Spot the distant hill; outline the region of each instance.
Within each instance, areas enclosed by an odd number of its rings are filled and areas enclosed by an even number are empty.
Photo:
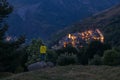
[[[51,68],[35,71],[29,72],[17,74],[10,77],[6,79],[0,79],[3,80],[120,80],[120,75],[119,77],[120,71],[120,67],[116,67],[104,66],[82,66],[78,65],[74,66],[70,65],[72,66],[67,66],[59,67]]]
[[[93,16],[86,19],[81,22],[74,24],[70,27],[63,30],[57,33],[59,34],[56,34],[56,40],[54,40],[54,41],[58,40],[62,37],[69,33],[78,32],[79,32],[89,29],[94,29],[99,28],[103,33],[105,37],[106,42],[111,43],[111,44],[116,46],[120,46],[120,5],[118,5],[114,7],[106,10],[100,13],[96,14]]]
[[[13,0],[7,0],[14,6],[14,10],[13,15],[12,13],[8,21],[8,22],[10,26],[9,33],[14,36],[17,36],[21,34],[25,34],[26,35],[28,39],[40,37],[44,39],[47,39],[52,35],[59,30],[60,30],[67,26],[72,24],[73,23],[81,21],[81,20],[101,11],[111,7],[112,6],[117,4],[120,3],[120,0]]]

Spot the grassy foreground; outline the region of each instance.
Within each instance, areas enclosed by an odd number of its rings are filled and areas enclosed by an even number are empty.
[[[17,74],[5,79],[0,79],[3,80],[120,80],[120,67],[116,67],[104,66],[82,66],[78,65],[74,66],[70,65],[71,66],[58,67],[45,69],[37,71],[23,73]]]

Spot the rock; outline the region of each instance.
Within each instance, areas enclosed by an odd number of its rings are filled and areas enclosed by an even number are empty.
[[[37,62],[28,66],[28,70],[31,71],[37,70],[49,67],[54,67],[54,63],[50,62],[40,61],[42,62]]]
[[[40,62],[39,62],[32,64],[28,66],[28,70],[31,71],[41,69],[46,67],[47,66],[46,62],[42,61]]]
[[[55,66],[54,63],[50,62],[47,62],[47,67],[54,67]]]

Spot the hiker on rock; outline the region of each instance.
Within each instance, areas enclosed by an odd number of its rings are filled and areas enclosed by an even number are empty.
[[[40,57],[42,61],[45,61],[45,59],[47,51],[47,48],[43,43],[40,47]]]

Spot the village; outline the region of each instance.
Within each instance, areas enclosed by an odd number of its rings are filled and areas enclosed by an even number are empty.
[[[104,43],[104,37],[102,33],[99,29],[94,29],[96,30],[87,30],[83,32],[79,33],[81,32],[72,33],[67,35],[60,40],[59,39],[58,45],[53,46],[52,48],[54,49],[58,49],[62,47],[66,47],[69,43],[70,44],[74,47],[78,47],[81,48],[87,45],[92,41],[96,41],[95,40],[102,42],[100,43]]]

